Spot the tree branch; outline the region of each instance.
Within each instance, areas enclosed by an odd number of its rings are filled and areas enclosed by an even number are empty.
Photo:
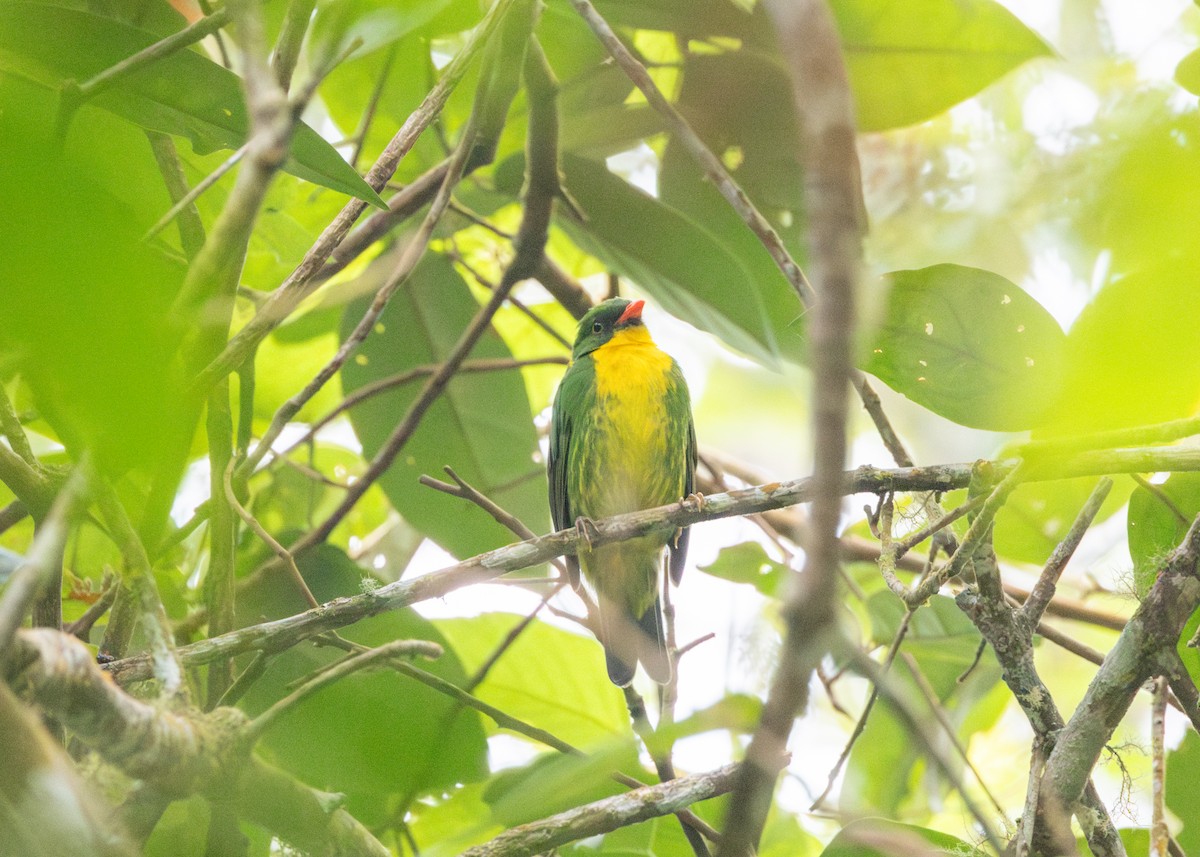
[[[731,789],[739,765],[730,765],[708,773],[684,777],[639,789],[579,807],[535,822],[510,829],[489,842],[464,851],[461,857],[528,857],[543,853],[573,841],[605,833],[640,822],[670,814],[697,802],[727,793]]]
[[[854,372],[851,345],[855,321],[855,294],[861,250],[861,197],[856,156],[853,106],[839,41],[831,13],[822,0],[767,3],[790,76],[801,132],[796,145],[804,160],[810,264],[818,285],[809,331],[809,352],[813,375],[812,405],[814,448],[813,495],[804,569],[782,608],[787,633],[759,724],[749,745],[730,805],[718,854],[722,857],[736,857],[756,849],[767,815],[777,773],[796,715],[807,705],[809,678],[827,648],[825,638],[832,625],[840,566],[839,522],[844,491],[848,389]],[[759,216],[749,224],[802,295],[806,282],[769,226]],[[731,186],[725,196],[744,218],[757,214],[738,188]],[[704,156],[693,146],[695,157]]]
[[[256,625],[180,648],[177,652],[186,666],[210,663],[213,659],[249,651],[280,651],[314,635],[428,599],[441,597],[461,587],[494,579],[504,573],[534,566],[576,550],[578,533],[572,528],[499,548],[415,579],[388,584],[368,594],[339,599],[295,616]],[[813,482],[808,478],[777,482],[704,497],[701,509],[693,502],[677,503],[596,521],[591,537],[594,546],[708,521],[783,508],[812,500]],[[1029,474],[1031,481],[1110,473],[1188,471],[1200,471],[1200,450],[1185,448],[1173,449],[1127,450],[1082,453]],[[887,470],[864,466],[844,475],[843,494],[895,491],[948,491],[968,486],[974,466],[967,463]],[[149,678],[149,663],[141,656],[111,662],[104,667],[121,683]],[[1006,472],[1016,465],[1012,460],[992,463],[998,472]]]

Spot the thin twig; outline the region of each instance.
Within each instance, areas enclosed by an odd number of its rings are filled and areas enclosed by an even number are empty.
[[[85,460],[77,465],[46,517],[41,523],[23,562],[14,571],[0,596],[0,653],[4,653],[28,612],[44,591],[51,586],[61,587],[62,561],[65,544],[71,529],[85,506],[89,489],[88,465]]]
[[[991,816],[979,807],[967,789],[955,765],[940,748],[940,744],[927,728],[925,718],[910,704],[905,694],[896,684],[894,679],[882,671],[877,664],[863,653],[850,641],[840,640],[842,652],[851,662],[854,668],[874,683],[893,710],[904,723],[907,733],[919,742],[923,751],[959,794],[965,806],[984,833],[990,845],[1000,854],[1004,849],[1004,841],[995,827]]]
[[[1113,485],[1112,479],[1106,477],[1099,481],[1065,537],[1056,547],[1021,609],[1028,622],[1039,624],[1046,608],[1054,596],[1058,580],[1101,508]]]
[[[1154,690],[1152,699],[1150,736],[1151,744],[1151,815],[1149,853],[1150,857],[1168,857],[1170,833],[1167,826],[1165,798],[1166,778],[1165,726],[1168,686],[1166,677],[1159,677],[1154,680]]]
[[[367,137],[375,116],[394,61],[397,50],[397,45],[393,44],[388,52],[382,69],[374,85],[371,95],[360,119],[358,127],[350,139],[355,143],[349,159],[350,164],[357,169],[358,163],[365,145]]]
[[[469,127],[453,157],[437,194],[417,233],[406,243],[389,275],[377,291],[371,304],[351,333],[344,339],[335,354],[305,386],[302,390],[291,397],[277,410],[268,429],[253,451],[238,468],[238,478],[245,479],[256,468],[288,423],[325,385],[341,368],[371,333],[391,298],[417,266],[461,176],[464,165],[472,144],[473,135]]]
[[[987,783],[971,760],[966,747],[962,742],[954,725],[950,720],[935,691],[924,674],[915,658],[909,652],[902,652],[900,656],[903,660],[927,704],[963,762],[975,778],[980,788],[991,803],[999,816],[1004,817],[1005,809],[999,802],[988,787]]]
[[[230,506],[261,540],[270,547],[288,571],[297,589],[312,609],[320,606],[304,579],[292,553],[269,534],[249,511],[242,506],[235,494],[232,483],[234,460],[231,459],[225,470],[222,482],[224,495]]]
[[[353,199],[322,233],[299,266],[271,295],[270,299],[193,381],[192,389],[205,392],[220,377],[236,369],[265,337],[289,315],[316,286],[312,280],[367,206],[365,201]],[[424,130],[436,117],[473,60],[515,0],[495,0],[484,19],[474,30],[463,48],[447,66],[438,82],[421,104],[408,118],[365,177],[367,184],[378,192],[394,173],[401,159],[411,148]]]
[[[331,684],[360,670],[370,667],[378,661],[403,656],[421,655],[428,658],[441,657],[442,647],[427,640],[399,640],[354,655],[323,671],[288,695],[276,702],[247,725],[243,735],[248,742],[253,743],[285,712]]]
[[[199,182],[184,195],[175,202],[171,207],[142,237],[142,241],[148,242],[185,211],[193,207],[196,200],[215,183],[241,161],[248,151],[248,143],[242,145],[236,150],[211,173]]]
[[[33,452],[23,427],[4,386],[0,383],[0,430],[8,440],[10,446],[15,453],[31,467],[37,467],[37,459]]]

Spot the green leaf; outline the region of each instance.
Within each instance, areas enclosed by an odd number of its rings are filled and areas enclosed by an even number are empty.
[[[1182,59],[1176,67],[1174,78],[1179,85],[1194,95],[1200,95],[1200,50],[1193,50]]]
[[[793,573],[786,565],[770,558],[761,544],[753,541],[722,548],[713,562],[705,566],[699,566],[700,570],[715,577],[734,582],[752,585],[763,594],[773,598],[779,596],[781,583]]]
[[[997,514],[993,537],[995,551],[1003,559],[1043,565],[1065,536],[1096,485],[1097,480],[1091,477],[1021,484]],[[1114,486],[1096,518],[1096,523],[1106,520],[1123,507],[1135,485],[1130,477],[1116,476]]]
[[[484,799],[491,805],[494,820],[506,827],[513,827],[626,791],[627,787],[613,780],[612,773],[616,770],[643,776],[638,760],[638,749],[631,735],[627,740],[612,741],[582,756],[555,752],[542,754],[529,765],[504,771],[493,777],[484,792]]]
[[[1200,400],[1200,337],[1196,336],[1194,319],[1200,316],[1200,257],[1173,258],[1126,276],[1105,286],[1077,318],[1065,342],[1065,370],[1060,394],[1052,403],[1052,418],[1045,421],[1038,436],[1067,436],[1170,420],[1193,415]]]
[[[1179,746],[1168,754],[1165,800],[1168,808],[1175,817],[1183,822],[1183,828],[1175,838],[1185,853],[1200,854],[1200,791],[1194,787],[1200,775],[1200,735],[1193,731],[1188,731]]]
[[[970,97],[1029,59],[1052,55],[1051,49],[1015,16],[995,0],[920,0],[916,3],[895,4],[881,0],[840,0],[831,4],[842,40],[861,131],[874,131],[908,125],[925,120]]]
[[[897,857],[917,853],[928,853],[954,855],[958,857],[968,857],[984,853],[963,840],[939,831],[879,818],[858,819],[843,827],[822,853],[820,857]]]
[[[545,530],[550,520],[542,467],[533,460],[538,448],[524,382],[516,371],[457,375],[425,414],[420,426],[379,483],[395,508],[408,522],[456,556],[466,557],[515,541],[516,537],[477,506],[421,485],[418,480],[423,473],[444,479],[443,466],[450,465],[462,477],[536,532]],[[405,287],[395,295],[356,357],[342,369],[343,385],[347,392],[396,374],[444,360],[479,309],[466,284],[445,257],[430,252],[414,270]],[[367,456],[376,455],[416,398],[427,378],[417,378],[414,382],[370,399],[351,410],[351,421]],[[471,352],[473,358],[512,358],[502,339],[489,327]],[[343,339],[354,329],[370,302],[365,299],[347,306],[341,329]],[[368,270],[367,277],[385,276],[391,257],[387,255]]]
[[[382,821],[389,801],[412,790],[418,793],[480,779],[486,771],[486,745],[479,715],[420,683],[383,668],[353,674],[288,710],[262,739],[273,760],[315,787],[347,794],[349,811],[369,824]],[[467,677],[453,649],[432,624],[409,609],[372,617],[340,632],[350,640],[372,647],[403,638],[435,641],[447,649],[438,661],[418,661],[417,666],[461,686]],[[254,716],[291,691],[294,682],[302,681],[343,654],[335,649],[300,646],[272,658],[265,674],[253,685],[240,705]],[[368,574],[334,546],[323,545],[297,559],[303,575],[319,602],[359,593]],[[239,592],[237,614],[240,626],[291,615],[303,610],[306,604],[285,574],[272,575]]]
[[[245,141],[249,125],[239,77],[195,51],[183,50],[158,60],[94,96],[93,103],[145,128],[187,138],[198,152],[237,148]],[[55,90],[68,80],[83,82],[159,40],[157,36],[121,22],[79,10],[23,0],[0,0],[0,70],[33,80]],[[386,204],[328,142],[304,123],[297,124],[286,169],[299,177],[386,208]]]
[[[171,373],[179,333],[168,323],[170,305],[183,279],[184,267],[140,240],[139,224],[167,197],[144,182],[149,149],[126,153],[126,164],[109,159],[110,153],[62,151],[40,133],[51,99],[39,88],[0,74],[0,224],[0,298],[5,320],[0,333],[0,356],[8,372],[21,372],[37,404],[37,410],[72,454],[84,447],[92,449],[100,466],[108,472],[150,471],[173,459],[191,436],[195,411],[182,403]],[[88,128],[106,129],[110,123],[92,123],[95,114],[84,117]],[[123,175],[127,182],[123,195],[114,191]]]
[[[320,64],[344,54],[357,39],[356,56],[362,56],[398,41],[433,19],[449,4],[452,0],[327,0],[318,4],[311,26],[306,49]]]
[[[606,680],[602,649],[595,640],[534,620],[490,671],[475,693],[479,698],[582,749],[608,742],[615,738],[629,734],[629,720],[622,693]],[[462,658],[466,669],[472,673],[490,657],[522,617],[510,614],[494,613],[471,618],[439,620],[436,624]]]
[[[1046,310],[1019,287],[994,273],[956,265],[945,264],[888,274],[890,289],[885,319],[863,367],[912,400],[963,426],[999,431],[1019,431],[1040,424],[1060,387],[1064,332]]]
[[[1134,490],[1130,498],[1127,519],[1127,530],[1129,550],[1134,563],[1135,586],[1139,597],[1144,596],[1154,581],[1165,559],[1181,542],[1191,522],[1200,511],[1200,473],[1178,473],[1171,476],[1152,492],[1140,486]]]
[[[787,328],[804,313],[797,297],[786,298],[790,288],[777,269],[766,282],[758,281],[717,235],[679,211],[638,190],[599,164],[567,155],[563,160],[566,185],[588,218],[583,225],[563,215],[557,221],[573,240],[620,274],[632,280],[672,314],[719,337],[725,344],[771,366],[779,363],[781,335],[794,336]],[[518,186],[514,169],[508,169],[510,187]],[[779,295],[785,296],[787,311],[780,311]]]

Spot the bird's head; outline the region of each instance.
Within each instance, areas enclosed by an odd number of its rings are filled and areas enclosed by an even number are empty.
[[[586,313],[580,321],[577,336],[573,347],[572,358],[576,359],[593,351],[608,343],[614,335],[624,330],[642,327],[643,323],[641,316],[645,301],[639,300],[632,302],[622,298],[613,298],[599,304]]]

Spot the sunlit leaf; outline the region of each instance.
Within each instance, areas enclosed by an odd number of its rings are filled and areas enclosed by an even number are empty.
[[[842,39],[861,130],[878,130],[912,124],[930,117],[975,94],[1019,65],[1036,57],[1053,55],[1048,46],[1005,7],[993,0],[921,0],[917,3],[897,4],[879,0],[839,0],[831,5]]]
[[[701,571],[719,578],[738,583],[750,584],[768,597],[779,597],[781,583],[793,572],[786,565],[770,558],[763,547],[759,542],[752,541],[736,545],[722,548],[713,562],[707,565],[699,567]]]
[[[629,733],[629,718],[622,693],[606,680],[602,649],[596,641],[534,620],[490,671],[476,692],[480,699],[584,749]],[[522,618],[511,614],[495,613],[467,619],[438,620],[437,626],[460,654],[468,671],[474,671],[490,657]]]
[[[1167,754],[1167,768],[1170,774],[1166,779],[1166,804],[1171,813],[1183,823],[1183,829],[1175,836],[1184,853],[1200,853],[1200,792],[1192,786],[1200,775],[1200,735],[1190,730],[1176,749]]]
[[[93,102],[145,128],[188,138],[198,152],[238,148],[245,140],[249,125],[240,80],[233,73],[196,52],[184,50],[164,57],[94,96]],[[66,79],[83,82],[157,41],[157,36],[113,19],[70,8],[21,0],[0,1],[0,70],[25,77],[57,90]],[[384,209],[385,203],[323,138],[302,122],[296,128],[286,169],[305,179],[360,198]],[[47,31],[54,32],[54,38],[44,38]]]
[[[885,319],[863,367],[909,398],[961,425],[1000,431],[1026,430],[1042,421],[1059,388],[1065,335],[1052,316],[1023,290],[998,275],[978,269],[946,264],[918,270],[894,272],[888,276],[890,291]]]
[[[1185,257],[1162,262],[1107,284],[1085,308],[1072,327],[1065,344],[1065,369],[1062,387],[1041,429],[1046,435],[1063,436],[1159,422],[1192,415],[1200,404],[1200,337],[1196,337],[1193,319],[1200,316],[1200,289],[1195,288],[1200,274],[1200,259]]]

